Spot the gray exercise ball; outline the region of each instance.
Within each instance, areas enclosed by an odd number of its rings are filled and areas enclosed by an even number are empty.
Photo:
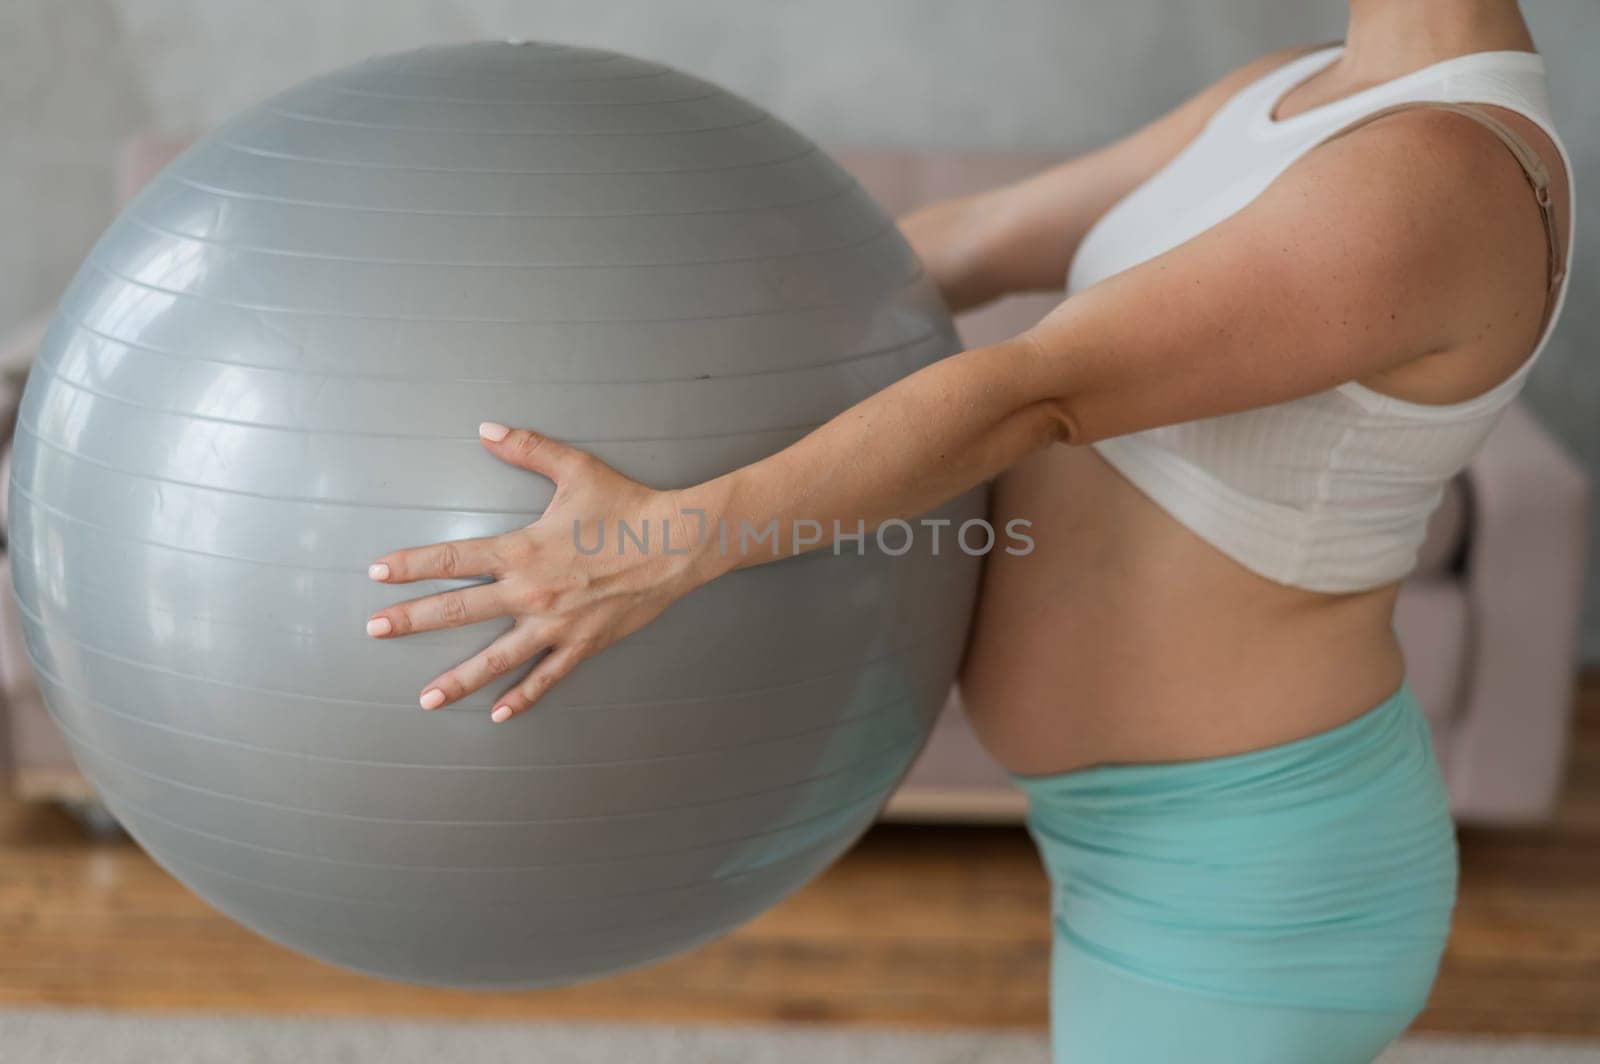
[[[583,665],[530,714],[491,724],[492,690],[433,714],[417,708],[420,684],[486,645],[504,622],[380,642],[363,634],[370,611],[448,582],[400,589],[369,582],[367,564],[392,548],[507,531],[538,518],[552,485],[487,456],[475,436],[482,419],[529,426],[589,449],[627,474],[659,487],[696,483],[772,453],[866,396],[958,347],[948,314],[891,220],[829,156],[779,120],[726,90],[659,64],[603,51],[542,44],[478,43],[374,59],[290,89],[230,120],[164,171],[107,230],[65,295],[26,390],[15,441],[9,541],[30,653],[51,710],[89,781],[149,854],[217,908],[276,941],[354,969],[410,981],[471,987],[568,983],[651,961],[713,938],[770,906],[826,867],[868,825],[919,749],[953,679],[975,591],[979,562],[915,525],[875,539],[738,572],[691,594],[638,634]],[[983,514],[976,492],[932,515],[959,523]]]

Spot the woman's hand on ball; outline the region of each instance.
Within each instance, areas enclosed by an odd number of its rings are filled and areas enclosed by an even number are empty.
[[[512,616],[514,625],[481,652],[425,685],[420,701],[424,709],[440,708],[508,675],[539,654],[544,654],[527,675],[497,700],[491,717],[498,723],[524,712],[581,662],[642,627],[697,584],[702,549],[673,492],[658,491],[627,478],[591,454],[532,432],[487,422],[480,426],[480,440],[495,457],[553,480],[557,490],[539,521],[499,536],[454,541],[392,552],[374,561],[368,573],[376,581],[399,584],[422,580],[491,577],[491,582],[411,600],[374,613],[366,624],[369,635],[385,639]],[[605,529],[670,528],[674,550],[579,550],[579,543],[604,543]]]

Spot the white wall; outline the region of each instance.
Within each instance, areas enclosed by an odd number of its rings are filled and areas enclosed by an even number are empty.
[[[1340,37],[1345,11],[1340,0],[611,0],[279,0],[247,3],[195,0],[3,0],[0,4],[0,331],[49,305],[111,214],[111,153],[119,137],[136,128],[199,130],[274,90],[369,54],[446,40],[514,36],[597,44],[673,62],[749,95],[824,142],[1078,148],[1098,143],[1157,113],[1227,69],[1271,48]],[[1600,475],[1600,301],[1590,297],[1600,264],[1600,50],[1600,4],[1593,0],[1527,0],[1525,10],[1551,67],[1559,120],[1578,164],[1581,226],[1574,294],[1554,342],[1529,384],[1530,399],[1544,420]],[[1600,566],[1591,576],[1587,656],[1600,663]]]

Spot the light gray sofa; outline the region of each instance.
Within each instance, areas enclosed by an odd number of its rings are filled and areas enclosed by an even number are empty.
[[[1586,476],[1521,406],[1513,407],[1434,517],[1418,570],[1402,587],[1396,622],[1414,688],[1429,718],[1459,820],[1502,823],[1535,820],[1548,814],[1561,781],[1573,702],[1578,618],[1587,536],[1589,488]],[[92,799],[44,709],[24,653],[8,565],[0,558],[0,774],[8,769],[13,790],[34,799]],[[971,735],[954,694],[927,748],[889,808],[890,817],[960,820],[1014,819],[1022,815],[1022,798]],[[962,153],[875,150],[839,152],[844,163],[892,210],[899,214],[919,204],[1007,182],[1055,162],[1057,157],[1032,153]],[[1029,325],[1053,304],[1047,296],[1011,299],[962,320],[963,333],[971,345],[999,339]],[[0,438],[8,440],[21,382],[43,329],[36,321],[0,348]],[[125,199],[180,149],[182,142],[145,138],[130,141],[116,169],[117,194]]]

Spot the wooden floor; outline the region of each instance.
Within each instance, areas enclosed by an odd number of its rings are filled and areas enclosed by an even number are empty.
[[[1018,828],[881,827],[812,887],[725,940],[663,965],[582,988],[519,994],[473,994],[417,989],[352,975],[286,952],[216,915],[127,843],[93,843],[55,809],[0,800],[0,1006],[65,1005],[166,1010],[241,1010],[672,1022],[806,1020],[858,1023],[1043,1026],[1046,1021],[1047,891],[1032,847]],[[1534,830],[1462,832],[1463,882],[1453,938],[1433,1000],[1419,1026],[1430,1031],[1524,1033],[1600,1037],[1600,675],[1586,685],[1569,785],[1556,821]]]

